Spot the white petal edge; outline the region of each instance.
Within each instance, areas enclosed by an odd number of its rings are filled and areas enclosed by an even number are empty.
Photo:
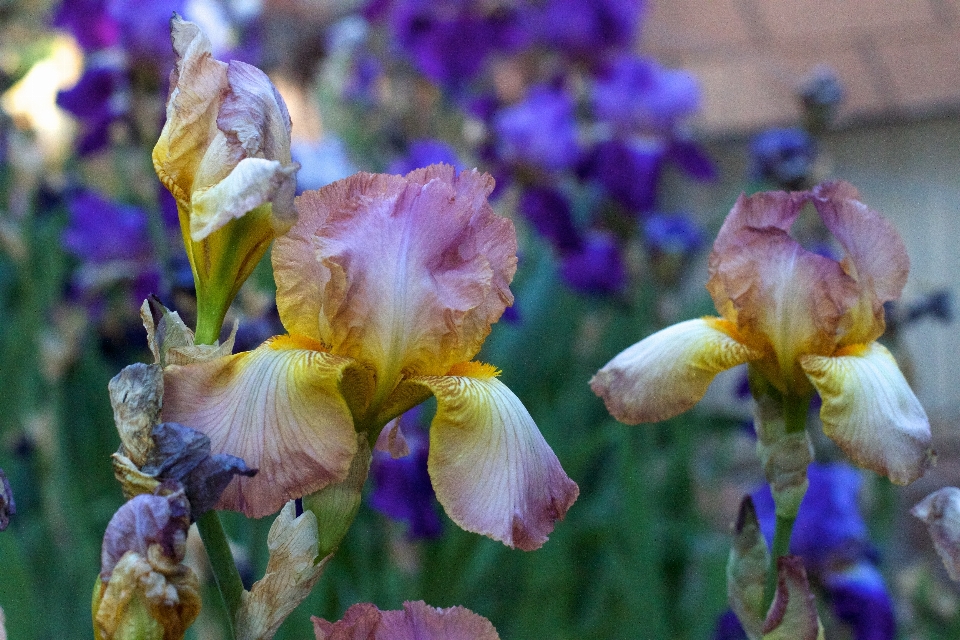
[[[702,318],[685,321],[668,327],[649,336],[620,353],[599,371],[590,382],[591,389],[603,399],[609,412],[617,419],[627,424],[635,424],[661,421],[677,415],[691,408],[702,398],[713,379],[720,372],[746,362],[758,356],[754,351],[717,328],[720,320],[713,318]]]
[[[565,473],[556,456],[517,396],[495,377],[425,376],[412,379],[430,389],[438,400],[437,412],[431,426],[428,470],[438,499],[452,520],[465,530],[485,535],[515,548],[533,550],[542,546],[553,529],[555,521],[562,519],[579,494],[579,488]]]
[[[820,414],[825,434],[834,440],[854,463],[888,477],[894,484],[905,485],[922,476],[932,463],[931,434],[927,415],[904,377],[891,353],[878,342],[863,345],[859,353],[832,357],[809,355],[800,358],[800,365],[823,400]]]

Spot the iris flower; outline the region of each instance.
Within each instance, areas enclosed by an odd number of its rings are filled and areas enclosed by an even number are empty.
[[[709,262],[708,289],[721,316],[689,320],[661,330],[623,351],[598,372],[590,384],[616,418],[630,424],[663,420],[683,412],[698,402],[717,373],[745,362],[784,398],[808,400],[816,389],[823,401],[820,414],[825,433],[857,464],[887,476],[897,484],[907,484],[920,476],[930,464],[930,427],[924,411],[889,351],[875,340],[885,331],[883,303],[898,298],[907,278],[909,263],[902,240],[888,221],[859,201],[855,188],[845,182],[829,182],[803,192],[769,192],[740,197],[719,232]],[[812,203],[827,229],[832,233],[846,255],[839,261],[805,250],[788,232],[806,203]]]
[[[566,474],[519,399],[499,380],[494,366],[473,360],[494,323],[514,299],[508,287],[516,268],[516,238],[512,222],[495,214],[487,201],[494,180],[474,170],[457,174],[453,166],[435,165],[400,176],[361,173],[297,197],[298,223],[276,242],[272,253],[280,318],[289,334],[272,338],[252,351],[165,370],[164,420],[178,421],[209,435],[214,453],[231,453],[260,470],[254,478],[240,478],[228,487],[218,506],[259,518],[277,511],[285,502],[343,480],[359,449],[358,434],[373,444],[387,422],[433,395],[438,402],[430,433],[429,473],[439,501],[457,525],[523,549],[539,548],[579,494],[577,486]]]

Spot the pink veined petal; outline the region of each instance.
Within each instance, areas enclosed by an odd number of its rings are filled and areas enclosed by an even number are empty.
[[[823,400],[820,415],[825,431],[856,464],[886,476],[895,484],[905,485],[920,477],[931,464],[931,432],[926,414],[898,367],[896,361],[886,348],[876,342],[859,346],[852,354],[832,357],[808,356],[801,358],[801,365]]]
[[[562,520],[579,493],[578,487],[567,475],[520,400],[495,377],[484,375],[480,377],[454,376],[424,376],[411,380],[430,389],[438,401],[437,413],[431,425],[428,469],[438,499],[452,520],[465,530],[486,535],[513,547],[529,551],[544,545],[557,520]]]
[[[436,165],[402,176],[361,173],[298,197],[299,222],[274,246],[273,259],[278,289],[278,306],[285,328],[323,342],[335,353],[373,364],[384,386],[397,383],[400,373],[442,374],[454,363],[473,358],[493,324],[514,300],[508,286],[516,269],[516,240],[512,222],[495,214],[485,199],[494,185],[491,177],[471,170],[459,174],[450,166]]]
[[[217,508],[241,511],[251,517],[262,517],[278,511],[287,501],[318,490],[345,477],[358,446],[350,409],[340,390],[341,382],[351,375],[352,360],[309,349],[274,347],[279,338],[273,338],[254,350],[202,363],[166,367],[162,420],[178,422],[202,432],[211,438],[212,453],[225,453],[240,457],[251,467],[260,470],[253,478],[235,478],[222,495]]]
[[[758,354],[720,329],[726,322],[713,317],[685,321],[669,327],[651,335],[620,353],[599,371],[590,382],[591,389],[603,399],[609,412],[617,419],[628,424],[665,420],[691,408],[701,399],[717,373],[756,358]]]
[[[431,607],[422,601],[403,603],[403,610],[389,611],[379,611],[374,604],[362,603],[351,606],[340,621],[331,623],[316,617],[312,618],[317,640],[500,640],[496,630],[487,619],[461,606],[442,608]]]
[[[848,253],[843,262],[844,268],[856,279],[860,292],[858,304],[851,306],[840,345],[872,342],[879,337],[885,329],[883,303],[899,298],[909,272],[909,259],[903,241],[892,224],[860,201],[857,189],[845,182],[827,182],[813,188],[813,201],[825,225]]]

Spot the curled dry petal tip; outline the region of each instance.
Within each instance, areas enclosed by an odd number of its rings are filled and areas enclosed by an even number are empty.
[[[783,556],[777,559],[778,582],[776,594],[763,627],[763,640],[822,640],[824,632],[818,616],[814,595],[810,588],[809,582],[801,559],[796,556]]]
[[[752,349],[739,342],[728,333],[728,323],[712,318],[705,318],[682,322],[662,330],[623,351],[600,370],[590,382],[591,389],[603,399],[609,412],[619,420],[628,424],[659,421],[675,416],[690,408],[700,400],[717,373],[747,361],[757,355]]]
[[[925,522],[936,550],[940,556],[951,579],[960,582],[960,489],[953,487],[946,487],[931,494],[912,508],[911,513],[916,517]]]

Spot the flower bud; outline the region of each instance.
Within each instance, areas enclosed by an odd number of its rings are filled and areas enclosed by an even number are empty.
[[[152,155],[157,175],[175,198],[184,239],[197,289],[199,342],[212,344],[234,296],[276,236],[287,231],[297,218],[293,205],[297,164],[292,161],[290,150],[291,121],[283,99],[264,73],[255,67],[235,60],[227,64],[213,59],[210,42],[197,26],[175,15],[171,22],[171,39],[178,59],[171,77],[171,90],[167,106],[167,119]]]

